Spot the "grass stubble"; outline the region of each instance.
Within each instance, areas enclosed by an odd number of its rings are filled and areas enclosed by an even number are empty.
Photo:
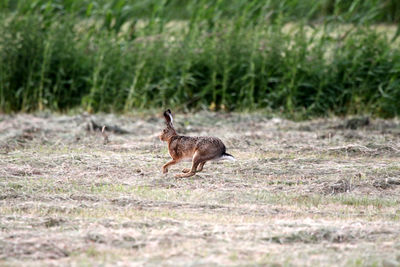
[[[336,119],[321,119],[298,123],[276,118],[269,119],[259,114],[223,114],[202,112],[198,114],[178,115],[176,119],[178,131],[191,135],[211,134],[220,137],[238,160],[234,162],[207,163],[203,172],[189,179],[175,179],[172,174],[180,171],[187,162],[173,167],[168,175],[161,175],[160,168],[168,158],[166,147],[156,137],[162,126],[162,119],[152,115],[134,116],[97,115],[90,117],[86,115],[66,116],[41,114],[33,115],[2,115],[0,119],[0,265],[84,265],[99,264],[176,265],[265,264],[288,265],[395,265],[399,263],[400,174],[399,153],[400,124],[398,120],[369,119],[367,124],[349,128],[347,121]],[[109,133],[106,145],[102,133],[87,131],[91,119],[101,124],[117,125],[130,132],[122,135]]]

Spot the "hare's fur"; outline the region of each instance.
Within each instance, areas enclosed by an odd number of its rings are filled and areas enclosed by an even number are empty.
[[[184,169],[181,171],[185,174],[179,174],[175,177],[189,177],[195,175],[195,173],[203,170],[203,167],[206,162],[211,160],[228,159],[235,159],[232,155],[226,153],[226,147],[220,139],[215,137],[199,137],[181,136],[177,134],[173,126],[173,119],[171,111],[169,109],[163,113],[166,123],[166,127],[160,135],[160,140],[168,142],[168,149],[172,160],[163,165],[162,170],[163,174],[168,172],[168,167],[181,161],[188,160],[192,160],[192,165],[191,169]]]

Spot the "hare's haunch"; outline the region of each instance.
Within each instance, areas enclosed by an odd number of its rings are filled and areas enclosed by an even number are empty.
[[[173,125],[173,119],[171,111],[169,109],[163,113],[166,123],[166,127],[162,132],[159,137],[161,141],[167,141],[169,153],[172,158],[172,160],[163,165],[162,170],[163,174],[168,172],[168,167],[184,160],[192,160],[192,165],[191,169],[182,169],[183,174],[176,175],[176,177],[189,177],[195,175],[196,172],[202,171],[204,165],[207,161],[214,160],[228,159],[229,160],[235,160],[234,157],[226,152],[226,147],[220,139],[215,137],[194,137],[177,135]]]

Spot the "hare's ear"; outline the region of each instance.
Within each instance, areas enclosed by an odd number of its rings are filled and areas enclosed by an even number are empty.
[[[172,127],[173,119],[172,114],[169,108],[168,110],[164,112],[164,116],[167,123],[167,124],[171,124]]]

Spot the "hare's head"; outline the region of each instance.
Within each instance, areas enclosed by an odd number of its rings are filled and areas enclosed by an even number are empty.
[[[173,126],[173,118],[170,109],[168,109],[163,113],[166,123],[166,129],[165,127],[159,137],[161,141],[168,141],[169,139],[177,134]]]

